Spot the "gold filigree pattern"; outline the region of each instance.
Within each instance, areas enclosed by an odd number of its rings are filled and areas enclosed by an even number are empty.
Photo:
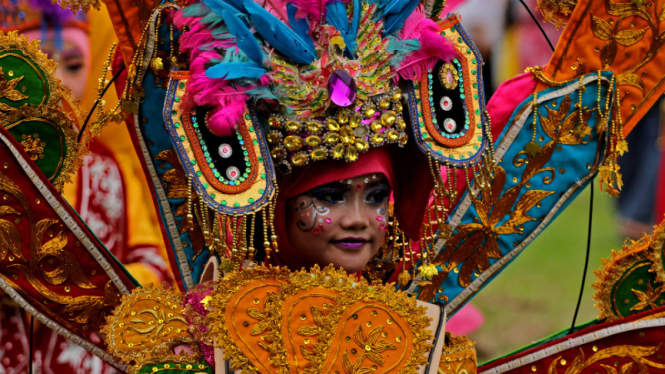
[[[46,143],[39,138],[39,134],[29,135],[23,134],[21,144],[31,160],[36,161],[44,158],[44,147],[46,147]]]
[[[44,237],[47,230],[60,222],[52,219],[44,219],[36,221],[26,196],[17,184],[0,171],[0,191],[4,192],[13,197],[21,208],[22,213],[8,205],[0,206],[0,217],[10,215],[18,217],[22,216],[28,219],[30,236],[29,242],[30,258],[26,259],[23,255],[21,250],[24,246],[16,221],[0,219],[0,260],[4,260],[8,253],[12,254],[13,260],[19,260],[23,263],[14,263],[6,267],[20,273],[31,286],[42,296],[49,301],[65,306],[62,310],[64,320],[80,324],[91,324],[97,326],[102,324],[102,310],[114,306],[117,301],[117,290],[109,280],[104,290],[104,296],[80,296],[76,297],[60,295],[46,287],[39,278],[40,275],[49,285],[61,285],[70,278],[75,285],[83,289],[96,288],[85,275],[79,262],[73,253],[66,249],[68,241],[66,235],[61,231],[51,239],[44,241]],[[17,291],[22,292],[22,288],[13,280],[6,274],[2,274],[3,279]],[[44,262],[50,262],[48,269],[44,268]]]
[[[47,177],[58,191],[62,191],[64,184],[71,181],[71,177],[82,164],[82,157],[88,153],[87,147],[80,145],[77,141],[78,132],[72,120],[66,114],[59,110],[54,110],[53,107],[43,105],[36,107],[25,105],[20,109],[4,114],[0,112],[0,121],[6,129],[10,129],[20,123],[27,121],[36,121],[50,123],[60,134],[60,144],[56,145],[57,139],[52,140],[53,146],[58,146],[61,148],[61,159],[59,165],[56,169],[54,175],[47,175]],[[32,152],[26,149],[29,158],[36,160],[33,155],[38,154],[38,150],[32,149]],[[43,148],[46,144],[39,142],[38,146]]]
[[[366,337],[363,331],[362,326],[358,326],[353,336],[353,340],[359,346],[362,351],[361,354],[353,365],[351,365],[346,349],[343,355],[343,364],[346,374],[367,374],[373,371],[371,368],[362,368],[362,361],[366,358],[375,363],[381,366],[384,366],[385,360],[382,353],[387,350],[396,350],[397,348],[394,344],[390,343],[383,339],[379,340],[380,336],[383,331],[383,326],[377,327],[371,330]]]
[[[655,273],[656,279],[658,283],[665,283],[665,268],[664,264],[665,258],[663,252],[665,248],[665,224],[662,223],[655,227],[653,235],[651,237],[651,250],[647,254],[652,263],[651,268],[651,272]]]
[[[661,345],[653,347],[649,347],[630,345],[621,345],[603,349],[595,353],[587,359],[581,348],[577,357],[573,360],[565,371],[565,374],[580,374],[592,365],[611,358],[613,359],[621,357],[629,359],[633,361],[624,364],[620,369],[620,373],[628,373],[632,372],[633,367],[636,366],[640,368],[640,373],[648,373],[648,367],[661,369],[665,369],[665,365],[649,360],[646,357],[653,355],[661,348]],[[558,357],[553,360],[548,368],[547,374],[559,374],[557,367],[562,357]],[[600,365],[604,368],[607,374],[617,374],[617,370],[612,365],[606,365],[601,363]]]
[[[605,0],[605,7],[608,14],[614,17],[618,17],[618,20],[607,20],[591,15],[593,35],[602,40],[607,41],[601,49],[601,60],[606,70],[614,61],[618,52],[618,45],[629,47],[642,40],[647,31],[651,31],[651,39],[649,47],[642,47],[649,51],[642,60],[630,69],[618,76],[617,85],[630,85],[640,88],[643,94],[645,90],[641,77],[635,72],[653,59],[665,41],[665,31],[661,31],[661,22],[665,20],[665,8],[657,9],[655,1],[632,1],[628,3],[615,2],[611,0]],[[641,29],[632,29],[633,25],[625,21],[632,17],[638,17],[647,22],[648,27]]]
[[[656,309],[658,306],[655,302],[660,298],[662,294],[665,290],[665,285],[662,285],[654,290],[651,284],[651,281],[647,281],[647,288],[645,292],[633,289],[631,290],[639,300],[639,302],[629,309],[632,311],[639,311],[650,308]]]
[[[189,364],[195,364],[201,361],[202,357],[198,345],[188,331],[189,326],[185,318],[182,304],[184,296],[174,291],[166,290],[160,285],[134,289],[131,294],[123,296],[122,302],[107,319],[107,323],[101,330],[106,335],[107,351],[125,363],[131,364],[129,374],[135,374],[145,365],[166,362],[173,362]],[[173,350],[176,345],[187,344],[192,351],[192,355],[185,354],[176,355]]]
[[[475,346],[476,343],[472,341],[465,336],[454,336],[451,332],[446,332],[446,342],[443,349],[439,365],[439,373],[448,374],[475,374],[477,371],[477,356]]]
[[[565,26],[578,1],[579,0],[539,0],[536,9],[541,11],[545,22],[549,22],[555,25],[557,29],[561,28]]]
[[[5,98],[11,101],[18,101],[23,100],[29,97],[25,95],[15,88],[18,84],[25,76],[16,77],[12,79],[8,80],[1,66],[0,68],[0,98]],[[0,110],[5,111],[10,111],[14,109],[6,104],[0,103]]]

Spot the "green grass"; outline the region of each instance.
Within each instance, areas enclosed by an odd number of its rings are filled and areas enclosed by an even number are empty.
[[[477,342],[478,360],[482,362],[510,352],[558,331],[570,327],[579,293],[586,251],[590,190],[589,186],[585,191],[520,255],[491,283],[482,290],[472,301],[485,314],[486,323],[469,337]],[[618,232],[614,199],[599,191],[596,183],[595,192],[590,259],[581,307],[575,323],[579,325],[597,317],[597,312],[593,298],[594,290],[590,285],[596,280],[593,271],[600,267],[601,259],[609,256],[611,249],[620,249],[623,241]]]

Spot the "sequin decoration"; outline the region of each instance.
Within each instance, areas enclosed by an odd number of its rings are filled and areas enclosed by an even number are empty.
[[[225,143],[224,143],[219,146],[218,151],[220,157],[225,158],[225,159],[231,157],[231,156],[233,153],[232,148],[229,144]]]
[[[238,168],[233,166],[230,167],[226,169],[226,175],[228,179],[233,181],[238,180],[240,176],[240,172]]]
[[[440,103],[440,107],[445,111],[449,111],[452,109],[453,105],[452,101],[449,96],[445,96],[441,98]]]
[[[452,133],[457,129],[457,125],[455,121],[453,119],[449,118],[445,120],[444,121],[444,125],[443,123],[444,128],[447,132]]]

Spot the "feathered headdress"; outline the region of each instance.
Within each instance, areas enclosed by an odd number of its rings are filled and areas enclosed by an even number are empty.
[[[190,54],[190,76],[184,101],[185,107],[206,106],[212,110],[207,122],[208,130],[220,136],[230,136],[234,126],[242,121],[248,105],[258,102],[267,106],[273,132],[267,138],[273,149],[273,156],[278,159],[291,153],[291,163],[297,164],[330,156],[354,161],[356,156],[369,148],[387,143],[404,143],[406,139],[401,113],[400,92],[396,85],[400,79],[417,80],[440,60],[450,61],[455,55],[455,50],[439,32],[438,24],[428,18],[417,0],[382,0],[324,1],[296,0],[288,2],[267,2],[263,8],[251,0],[206,0],[188,5],[175,16],[174,23],[185,31],[180,40],[180,50]],[[318,144],[333,144],[338,137],[352,138],[351,147],[339,147],[323,153]],[[386,129],[373,139],[369,130],[372,123]],[[327,140],[318,136],[323,130],[336,132]],[[351,121],[347,134],[341,131],[347,121]],[[307,146],[310,152],[298,156]]]

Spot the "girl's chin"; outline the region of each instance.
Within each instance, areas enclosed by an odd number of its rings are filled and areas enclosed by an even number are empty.
[[[336,268],[343,269],[348,273],[355,273],[362,270],[367,264],[371,258],[368,254],[360,252],[353,254],[345,253],[335,257],[328,263],[332,263]]]

